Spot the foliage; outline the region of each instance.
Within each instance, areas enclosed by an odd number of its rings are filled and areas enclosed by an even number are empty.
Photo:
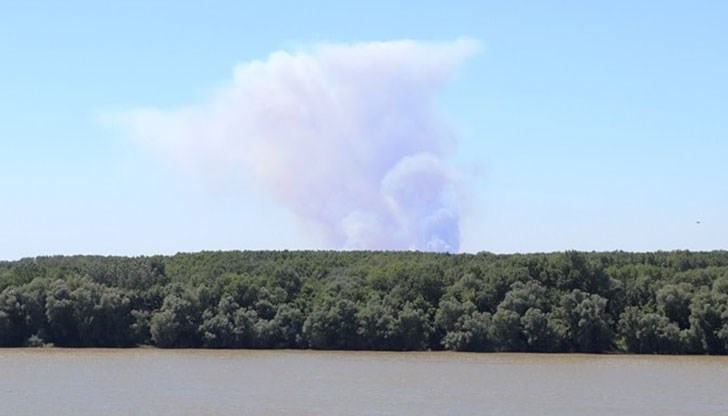
[[[146,257],[54,256],[0,262],[0,346],[127,347],[147,344],[167,348],[290,348],[400,350],[445,349],[463,351],[604,352],[728,354],[728,252],[585,253],[573,252],[542,254],[497,255],[486,253],[457,255],[419,252],[233,251]]]

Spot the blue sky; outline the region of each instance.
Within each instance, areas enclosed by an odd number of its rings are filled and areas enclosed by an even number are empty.
[[[320,44],[348,45],[373,41],[454,42],[465,37],[478,43],[477,52],[462,60],[435,93],[437,116],[456,138],[455,149],[437,156],[460,176],[459,247],[462,251],[522,252],[568,250],[725,250],[728,233],[728,124],[726,120],[728,89],[728,3],[665,1],[590,3],[586,2],[377,2],[252,2],[129,2],[49,1],[3,4],[0,28],[0,260],[51,254],[149,254],[222,249],[341,248],[341,244],[321,237],[277,191],[250,184],[255,171],[229,169],[211,176],[188,171],[141,144],[124,129],[107,121],[108,117],[143,108],[173,111],[204,103],[231,82],[236,65],[265,60],[275,51],[306,51]]]

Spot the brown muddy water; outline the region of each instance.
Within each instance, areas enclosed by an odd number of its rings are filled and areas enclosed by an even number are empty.
[[[145,349],[115,350],[76,349],[0,349],[0,415],[419,415],[728,415],[728,357],[678,357],[615,355],[575,355],[351,352],[167,350]]]

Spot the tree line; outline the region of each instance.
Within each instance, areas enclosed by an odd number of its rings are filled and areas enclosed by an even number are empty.
[[[413,350],[666,353],[671,354],[726,354],[728,350],[728,251],[698,252],[681,251],[646,253],[605,252],[601,253],[568,252],[541,254],[449,254],[408,252],[260,251],[234,251],[140,257],[62,256],[28,258],[0,264],[0,346],[123,347],[150,345],[165,348],[288,348],[375,350]]]

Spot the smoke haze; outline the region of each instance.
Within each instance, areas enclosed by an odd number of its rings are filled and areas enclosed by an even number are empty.
[[[265,60],[242,63],[235,68],[232,82],[219,89],[205,103],[176,109],[137,109],[113,116],[136,141],[157,155],[203,172],[227,172],[246,175],[275,200],[289,209],[301,221],[319,231],[326,245],[345,249],[412,249],[432,251],[459,251],[459,233],[458,173],[446,164],[445,158],[454,150],[455,137],[435,112],[434,100],[464,59],[476,52],[477,46],[471,39],[445,43],[405,41],[318,45],[308,50],[274,52]]]

